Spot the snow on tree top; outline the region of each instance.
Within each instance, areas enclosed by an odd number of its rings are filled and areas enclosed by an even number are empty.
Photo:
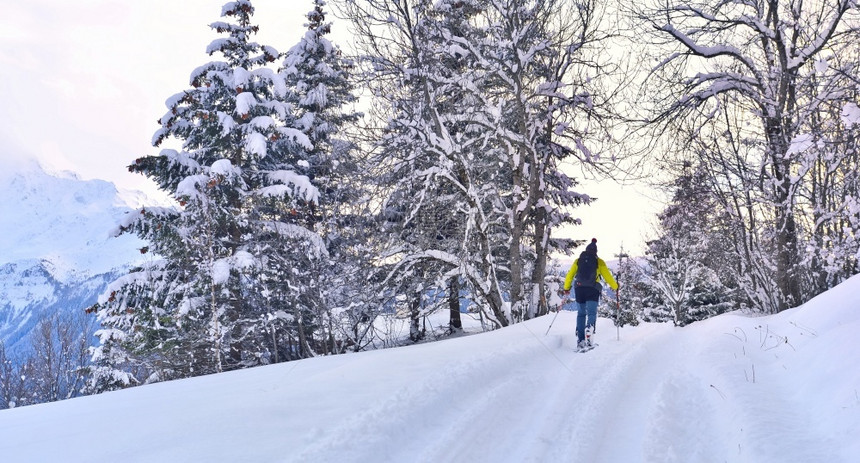
[[[178,184],[176,188],[176,197],[179,198],[185,197],[190,198],[196,198],[200,196],[199,185],[205,185],[208,181],[210,177],[200,174],[202,175],[194,175],[186,177],[181,181]]]
[[[236,106],[235,113],[238,115],[243,115],[248,114],[253,107],[256,106],[257,100],[253,93],[248,92],[238,93],[235,100],[236,102]]]
[[[272,83],[275,97],[282,98],[287,94],[287,86],[283,76],[268,68],[259,68],[252,71],[252,74],[267,80]]]
[[[293,140],[303,148],[309,151],[313,150],[313,145],[307,135],[301,131],[293,128],[285,127],[279,127],[278,132],[282,135]]]
[[[234,88],[245,87],[248,83],[251,74],[248,70],[238,67],[233,70],[232,77],[232,84]]]
[[[323,84],[321,83],[314,88],[309,90],[304,98],[301,99],[300,104],[304,106],[326,107],[328,96],[328,88]]]
[[[206,76],[211,71],[228,71],[229,67],[226,63],[219,61],[213,61],[197,67],[191,72],[189,80],[190,84],[195,87],[198,87],[203,84],[200,80]]]
[[[294,195],[301,195],[306,201],[313,202],[318,202],[319,198],[319,190],[312,184],[307,176],[299,174],[291,170],[279,170],[268,174],[270,181],[279,183],[281,185],[274,185],[265,189],[260,190],[261,194],[269,196],[281,196],[291,191]]]
[[[222,8],[221,16],[227,16],[236,14],[236,12],[244,7],[248,13],[253,14],[254,10],[251,4],[250,0],[239,0],[225,3]]]
[[[165,102],[165,106],[168,108],[173,108],[179,103],[188,95],[188,91],[183,91],[170,96]]]
[[[245,138],[245,148],[248,153],[255,155],[259,158],[265,157],[267,153],[267,144],[265,136],[257,132],[252,132]]]
[[[219,259],[212,263],[211,274],[211,278],[215,284],[224,284],[228,282],[230,274],[233,269],[241,270],[242,269],[252,268],[256,266],[256,261],[253,255],[245,251],[239,250],[232,256]]]
[[[226,136],[236,125],[236,123],[232,116],[221,111],[217,112],[219,123],[222,128],[221,136]]]
[[[269,128],[275,125],[275,121],[272,117],[268,116],[257,116],[252,119],[249,124],[253,127],[260,129],[264,129]]]
[[[273,57],[276,57],[280,55],[280,54],[277,49],[271,46],[265,45],[261,47],[264,53]]]
[[[210,170],[210,174],[222,175],[228,177],[241,174],[241,169],[233,165],[230,160],[226,159],[221,159],[216,161],[211,165]]]
[[[215,39],[208,45],[206,49],[206,53],[210,55],[217,51],[223,50],[227,48],[231,45],[234,45],[236,41],[233,37],[227,37],[225,38],[219,38]]]

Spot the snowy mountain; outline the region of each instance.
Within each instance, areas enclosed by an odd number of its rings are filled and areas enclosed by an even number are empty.
[[[92,303],[108,282],[141,258],[138,248],[143,244],[134,236],[111,237],[111,233],[122,216],[132,209],[112,183],[100,180],[82,180],[70,173],[48,174],[34,162],[22,168],[0,173],[0,258],[0,337],[11,349],[35,325],[41,316],[62,311],[78,310]]]
[[[563,311],[550,327],[552,314],[493,332],[401,348],[318,358],[152,385],[64,401],[0,411],[0,454],[10,461],[240,462],[570,462],[860,462],[860,337],[860,275],[798,308],[762,318],[731,313],[679,329],[667,324],[648,324],[616,330],[608,319],[598,320],[599,347],[585,354],[573,352],[575,314]]]

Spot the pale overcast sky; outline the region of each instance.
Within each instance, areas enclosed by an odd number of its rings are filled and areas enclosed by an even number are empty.
[[[219,36],[207,26],[220,18],[222,0],[75,0],[0,0],[0,138],[0,168],[6,170],[21,159],[38,159],[48,170],[71,170],[85,179],[98,178],[113,182],[121,188],[151,190],[153,185],[141,175],[129,174],[126,168],[135,158],[159,152],[149,143],[165,110],[164,100],[188,87],[190,71],[214,58],[205,54],[206,45]],[[602,256],[608,259],[623,245],[626,249],[639,252],[643,234],[650,231],[650,218],[659,207],[631,187],[621,188],[607,181],[584,192],[601,198],[597,205],[576,211],[585,221],[573,234],[580,239],[598,238]],[[284,52],[298,42],[303,33],[306,13],[312,8],[311,0],[255,0],[255,19],[261,30],[254,40]],[[335,20],[333,41],[345,49],[346,28]]]
[[[125,167],[138,157],[158,152],[149,142],[159,125],[155,122],[165,113],[164,100],[188,87],[190,73],[196,67],[216,58],[205,55],[206,46],[218,36],[207,24],[220,19],[222,0],[152,0],[142,1],[92,0],[0,0],[0,81],[3,85],[0,104],[0,160],[25,157],[39,159],[47,168],[71,170],[86,178],[100,178],[112,181],[125,188],[142,188],[147,182],[142,176],[128,174]],[[256,19],[261,29],[255,40],[284,51],[299,41],[304,30],[305,15],[312,7],[310,0],[255,0]]]

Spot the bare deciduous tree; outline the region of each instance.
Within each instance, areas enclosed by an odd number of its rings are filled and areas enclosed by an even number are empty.
[[[761,242],[749,241],[746,251],[758,247],[773,265],[776,299],[762,309],[778,311],[801,302],[807,290],[803,280],[801,239],[804,235],[799,224],[798,195],[806,166],[799,147],[805,123],[829,101],[843,97],[844,84],[834,72],[825,92],[812,92],[813,82],[827,55],[841,51],[858,40],[857,3],[853,0],[803,2],[798,0],[756,0],[741,2],[712,2],[706,1],[650,3],[633,10],[634,19],[642,26],[643,37],[648,37],[657,62],[645,91],[652,99],[655,121],[673,129],[672,133],[687,133],[681,142],[709,152],[717,161],[710,166],[724,178],[737,179],[742,189],[730,199],[736,203],[749,202],[736,210],[746,209],[744,220],[761,219],[755,227],[748,223],[742,227],[755,233],[768,228],[774,231]],[[703,136],[709,133],[714,144],[702,146]],[[759,255],[746,260],[746,266],[753,266]],[[731,155],[743,152],[743,160]]]

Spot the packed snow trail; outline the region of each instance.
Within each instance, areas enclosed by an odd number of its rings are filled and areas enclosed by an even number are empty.
[[[618,342],[609,320],[599,320],[603,330],[599,348],[585,354],[575,353],[574,315],[563,312],[550,336],[542,336],[548,320],[537,320],[507,328],[503,335],[488,333],[481,351],[470,353],[467,340],[448,341],[448,354],[434,357],[445,364],[428,370],[436,372],[419,380],[400,384],[394,393],[319,436],[319,444],[310,446],[293,461],[326,461],[348,453],[351,461],[508,461],[512,462],[573,461],[605,462],[622,461],[686,462],[701,461],[793,461],[801,455],[804,461],[840,461],[838,457],[820,449],[815,441],[827,442],[826,437],[803,429],[809,421],[797,407],[803,403],[780,403],[777,416],[786,423],[771,423],[763,416],[727,407],[725,393],[708,381],[719,382],[720,374],[701,362],[711,347],[696,327],[678,328],[665,324],[624,329]],[[743,432],[774,433],[774,425],[790,431],[791,438],[803,444],[783,446],[762,437],[747,446]],[[756,320],[732,316],[715,341],[733,330],[732,323],[750,323]],[[412,361],[422,363],[421,346],[413,346]],[[723,374],[742,374],[740,368]],[[779,398],[768,401],[776,408]]]
[[[575,353],[575,313],[562,312],[547,336],[551,315],[491,332],[400,348],[318,358],[158,384],[60,402],[0,411],[0,453],[4,461],[245,462],[546,462],[851,462],[860,461],[860,369],[860,312],[860,279],[856,278],[798,309],[760,318],[729,314],[679,329],[664,323],[621,328],[619,341],[611,321],[598,319],[597,348],[587,353]]]
[[[450,340],[448,364],[420,381],[402,384],[396,394],[379,404],[369,404],[365,412],[327,434],[294,461],[323,461],[349,453],[351,461],[473,461],[500,462],[586,461],[591,462],[639,461],[659,462],[766,461],[846,461],[832,450],[840,447],[810,424],[803,400],[789,400],[790,394],[778,387],[765,386],[767,399],[761,400],[761,391],[748,391],[755,383],[739,377],[745,374],[737,359],[742,356],[731,333],[741,325],[754,330],[758,319],[730,315],[685,328],[662,324],[622,329],[619,342],[610,321],[601,319],[600,347],[586,354],[575,353],[574,314],[562,313],[549,336],[541,336],[550,320],[537,320],[507,328],[505,334],[487,333],[482,351],[470,352]],[[755,355],[755,343],[745,347]],[[793,442],[784,443],[781,434]]]
[[[678,436],[650,435],[646,430],[653,421],[652,398],[663,390],[662,384],[672,370],[681,368],[681,355],[688,351],[675,342],[677,330],[668,325],[656,325],[647,330],[638,329],[634,338],[619,340],[602,338],[600,347],[586,354],[575,353],[574,316],[563,313],[559,329],[562,333],[544,337],[529,323],[513,326],[509,330],[523,331],[516,342],[478,353],[472,360],[460,362],[452,358],[453,365],[422,382],[407,385],[391,402],[407,409],[387,411],[418,420],[415,429],[437,429],[433,434],[413,437],[409,446],[390,447],[385,437],[403,443],[403,437],[391,433],[410,433],[410,421],[379,420],[391,403],[369,408],[365,415],[335,432],[339,435],[323,437],[322,442],[341,442],[351,447],[349,436],[362,435],[384,436],[379,446],[366,447],[363,453],[355,454],[355,462],[382,457],[382,461],[513,461],[586,461],[595,462],[628,461],[631,454],[639,461],[672,461],[672,452],[682,452],[676,461],[697,461],[689,456],[708,452],[713,436],[704,425],[688,431],[682,448],[673,448],[672,440]],[[324,445],[299,457],[296,461],[320,461],[342,452]],[[664,415],[667,421],[687,412],[684,423],[696,423],[700,416],[696,400],[690,400],[692,408],[673,410],[674,416]],[[695,398],[706,401],[709,391],[698,388]],[[604,327],[611,327],[609,320],[600,320]],[[445,385],[445,390],[432,386],[438,382]],[[374,420],[387,426],[374,428]],[[485,378],[477,385],[474,378]],[[476,437],[488,433],[490,438]],[[504,339],[510,343],[510,332]]]

